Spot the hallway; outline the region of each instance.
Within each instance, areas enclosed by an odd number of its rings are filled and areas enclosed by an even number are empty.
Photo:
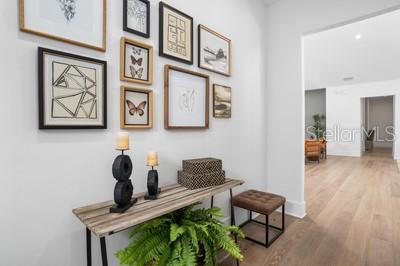
[[[246,259],[241,265],[400,265],[400,174],[397,164],[391,157],[391,153],[386,150],[377,150],[360,158],[331,156],[325,161],[320,164],[306,164],[306,188],[305,193],[307,205],[307,215],[303,220],[287,217],[287,231],[269,250],[244,240],[241,241]],[[250,225],[244,230],[251,234],[263,230],[257,225]],[[279,215],[275,215],[273,220],[280,222]]]

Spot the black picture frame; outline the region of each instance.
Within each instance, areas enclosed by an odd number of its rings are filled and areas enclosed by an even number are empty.
[[[150,24],[150,13],[151,15],[150,6],[150,1],[146,0],[137,0],[144,3],[145,5],[146,3],[147,10],[146,14],[147,12],[146,18],[147,16],[146,23],[147,27],[146,25],[147,32],[145,33],[132,29],[128,27],[128,19],[127,15],[128,9],[128,0],[123,0],[123,30],[130,33],[146,38],[150,38],[150,31],[151,33]]]
[[[107,62],[102,60],[95,59],[83,56],[68,53],[45,48],[41,47],[38,47],[38,71],[39,79],[38,77],[39,97],[38,96],[39,104],[39,129],[42,130],[75,129],[107,129]],[[102,113],[102,125],[46,125],[45,122],[45,82],[44,59],[46,54],[49,54],[88,62],[92,62],[96,64],[102,65],[103,72],[102,74],[103,80],[102,78],[103,89],[102,100],[103,98],[102,104],[103,108]]]
[[[174,60],[180,62],[190,65],[193,65],[194,52],[193,51],[193,41],[194,37],[193,36],[194,32],[193,17],[190,16],[165,3],[161,1],[159,4],[159,56]],[[189,20],[191,24],[190,29],[190,35],[191,33],[190,42],[191,53],[190,56],[190,60],[186,60],[169,54],[164,53],[164,9],[168,9]]]

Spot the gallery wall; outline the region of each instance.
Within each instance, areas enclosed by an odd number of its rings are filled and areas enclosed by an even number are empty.
[[[281,0],[267,7],[264,20],[265,52],[264,57],[266,64],[266,88],[265,109],[266,115],[265,134],[267,141],[265,148],[267,153],[267,183],[269,190],[286,195],[288,200],[288,211],[300,216],[305,216],[304,185],[304,103],[302,48],[302,36],[308,33],[317,31],[336,24],[351,20],[400,5],[400,0],[305,0],[301,1],[295,0]]]
[[[111,173],[111,165],[117,153],[114,149],[116,136],[119,131],[119,97],[121,83],[136,87],[145,87],[119,82],[120,37],[125,36],[153,45],[158,56],[158,1],[151,1],[151,39],[144,39],[122,31],[122,1],[109,0],[107,7],[107,53],[100,52],[20,32],[18,28],[18,1],[0,0],[0,31],[2,35],[0,46],[0,69],[3,95],[0,99],[1,122],[0,141],[0,199],[1,213],[0,226],[4,229],[0,241],[0,265],[27,266],[68,266],[85,265],[86,259],[84,227],[71,212],[73,208],[111,199],[115,183]],[[235,190],[235,194],[246,188],[265,189],[264,120],[263,107],[265,103],[264,68],[262,55],[264,50],[263,27],[263,5],[261,1],[223,0],[216,1],[210,0],[196,1],[168,0],[167,3],[192,16],[195,24],[194,41],[194,66],[189,66],[155,56],[154,83],[150,87],[154,92],[154,128],[149,130],[131,130],[132,149],[129,153],[134,160],[134,171],[132,179],[136,192],[145,191],[147,170],[145,163],[146,153],[151,150],[159,151],[160,160],[159,172],[161,185],[176,183],[177,170],[181,167],[182,159],[211,156],[223,159],[224,167],[229,177],[245,179],[246,185]],[[70,130],[38,131],[38,85],[37,46],[45,47],[108,61],[108,130]],[[210,75],[211,82],[232,86],[233,100],[232,119],[218,120],[210,117],[210,130],[190,130],[168,131],[163,128],[163,64],[172,64]],[[197,69],[197,27],[199,22],[232,39],[233,74],[230,78]],[[118,265],[113,254],[128,243],[128,231],[106,238],[110,265]],[[217,196],[215,204],[221,206],[228,216],[228,193]],[[93,240],[93,265],[100,265],[99,242]]]
[[[328,155],[349,156],[358,157],[362,155],[361,131],[362,119],[362,99],[366,98],[388,96],[394,96],[394,115],[395,118],[394,125],[400,125],[400,110],[399,106],[400,92],[400,80],[385,81],[370,83],[356,84],[352,85],[327,88],[326,92],[327,106],[327,129],[333,129],[334,135],[328,137]],[[394,145],[394,159],[400,159],[400,139],[396,138]],[[370,107],[369,118],[369,129],[377,123],[375,119],[371,119],[373,113],[377,114],[377,110],[373,107],[372,111]],[[393,105],[392,104],[384,108],[383,112],[388,113],[389,118],[393,118],[393,113],[389,111]],[[385,116],[377,118],[381,121],[385,121],[384,125],[391,122]],[[395,133],[399,136],[400,132],[397,128]],[[392,101],[392,97],[386,97]]]

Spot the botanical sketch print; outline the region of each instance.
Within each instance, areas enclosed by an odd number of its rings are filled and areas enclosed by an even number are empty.
[[[128,22],[128,27],[140,32],[145,33],[147,32],[147,8],[146,4],[138,0],[128,0],[127,8]]]
[[[56,62],[52,62],[52,98],[51,117],[54,118],[77,119],[97,119],[97,111],[98,109],[97,94],[96,69],[75,65]]]
[[[147,81],[149,79],[148,75],[149,69],[148,60],[149,52],[147,49],[129,44],[126,44],[125,61],[126,59],[125,66],[125,76],[130,78]]]
[[[67,22],[69,22],[75,17],[76,13],[76,4],[78,0],[55,0],[59,3],[61,11],[64,13],[64,16]]]
[[[214,113],[215,117],[220,118],[230,118],[231,116],[231,88],[217,85],[215,85],[214,88]]]
[[[196,103],[196,91],[193,89],[182,89],[179,96],[179,107],[181,112],[186,113],[192,113],[194,110]]]
[[[186,57],[188,52],[187,49],[186,45],[187,41],[186,28],[186,22],[178,17],[171,14],[168,14],[168,34],[167,47],[168,51],[178,54],[182,56]]]

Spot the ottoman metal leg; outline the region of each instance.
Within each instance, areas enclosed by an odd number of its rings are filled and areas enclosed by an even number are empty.
[[[249,211],[249,220],[245,222],[239,226],[241,228],[247,224],[251,222],[257,223],[265,226],[265,237],[266,241],[264,243],[257,240],[249,237],[247,236],[245,237],[246,239],[255,243],[267,247],[265,248],[269,248],[273,242],[279,238],[284,232],[285,228],[285,205],[282,205],[282,223],[281,228],[274,226],[269,224],[269,215],[265,215],[266,219],[266,223],[263,223],[252,219],[252,211]],[[276,234],[270,241],[269,238],[269,229],[272,229],[277,232],[277,236]]]

